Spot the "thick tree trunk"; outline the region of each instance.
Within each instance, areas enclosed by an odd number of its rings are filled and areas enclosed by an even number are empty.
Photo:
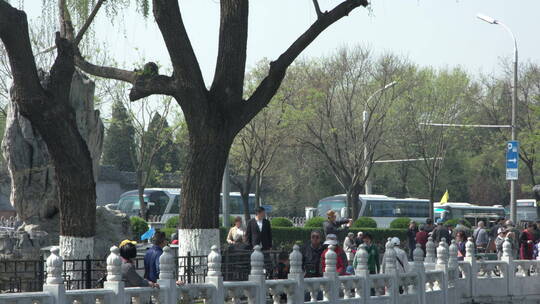
[[[256,174],[255,197],[255,208],[261,207],[261,195],[260,195],[262,183],[262,176],[258,171]]]
[[[227,133],[224,124],[219,123],[220,117],[206,118],[197,120],[198,125],[190,124],[190,146],[185,173],[183,177],[182,188],[182,203],[180,215],[179,241],[181,245],[179,253],[180,257],[190,252],[195,255],[208,255],[212,245],[219,245],[218,217],[221,185],[225,166],[231,144],[234,136]],[[211,126],[207,125],[201,126],[204,122],[211,122]]]
[[[246,223],[250,220],[251,216],[250,218],[249,201],[249,193],[250,193],[249,189],[246,190],[241,193],[241,194],[243,206],[243,210],[245,222]]]
[[[40,79],[35,63],[30,42],[27,21],[24,12],[17,10],[4,1],[0,1],[0,37],[6,48],[13,77],[13,86],[11,92],[11,98],[19,107],[20,113],[30,121],[32,125],[42,137],[45,142],[54,165],[55,175],[58,187],[60,218],[60,236],[81,240],[86,244],[90,244],[95,232],[96,200],[95,185],[91,155],[87,145],[79,130],[76,122],[77,118],[69,100],[74,70],[74,52],[73,45],[57,33],[56,42],[58,54],[49,76]],[[66,243],[78,243],[70,241]]]
[[[361,187],[357,186],[352,186],[347,192],[347,204],[352,213],[350,216],[355,221],[358,217],[360,209],[359,208],[359,196],[361,192]]]

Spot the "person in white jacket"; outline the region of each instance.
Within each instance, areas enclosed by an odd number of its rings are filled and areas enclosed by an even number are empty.
[[[399,247],[401,243],[399,238],[395,237],[393,237],[390,242],[394,243],[394,249],[396,253],[396,268],[398,273],[407,273],[411,271],[410,265],[409,265],[407,253],[404,250]],[[382,263],[382,272],[385,273],[386,263],[386,251],[383,256]]]

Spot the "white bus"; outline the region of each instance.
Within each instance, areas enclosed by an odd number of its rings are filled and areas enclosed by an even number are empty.
[[[424,223],[429,216],[429,200],[425,199],[408,198],[402,199],[390,197],[382,195],[359,195],[359,217],[365,216],[374,219],[377,223],[377,227],[384,228],[388,228],[393,220],[400,217],[407,217],[420,223]],[[318,204],[318,215],[326,218],[326,211],[333,210],[340,213],[342,209],[346,207],[346,194],[341,194],[321,199]]]
[[[170,218],[179,215],[180,206],[181,190],[177,188],[146,188],[144,192],[143,198],[148,207],[148,214],[150,221],[160,222],[164,223]],[[138,216],[140,212],[140,203],[137,189],[122,194],[117,204],[113,204],[115,209],[119,210],[131,216]],[[242,198],[239,192],[230,192],[229,210],[230,216],[241,216],[243,219],[243,203]],[[249,194],[249,202],[248,200],[250,214],[254,216],[255,204],[255,194]],[[220,216],[222,204],[220,202],[219,208]]]
[[[487,221],[486,225],[501,218],[505,218],[505,210],[501,205],[489,206],[480,206],[467,203],[449,202],[444,204],[438,203],[434,203],[434,211],[435,219],[441,219],[445,222],[451,219],[461,219],[463,218],[469,221],[472,225],[476,225],[480,220]]]
[[[536,221],[540,218],[538,205],[535,199],[518,199],[520,200],[516,200],[517,210],[517,220],[518,222],[523,221],[531,222],[532,221]]]

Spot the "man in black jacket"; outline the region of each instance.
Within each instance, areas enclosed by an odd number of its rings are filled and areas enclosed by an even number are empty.
[[[270,250],[272,247],[272,238],[271,225],[269,221],[265,218],[265,210],[263,207],[259,207],[256,212],[256,216],[247,223],[247,228],[246,232],[248,245],[253,248],[257,245],[261,245],[262,250]]]
[[[302,261],[303,267],[305,271],[305,277],[322,277],[321,265],[320,263],[321,259],[321,255],[326,248],[321,242],[322,236],[320,231],[315,230],[311,232],[310,241],[301,248],[302,257]]]

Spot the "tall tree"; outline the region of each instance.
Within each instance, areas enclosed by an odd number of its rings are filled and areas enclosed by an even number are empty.
[[[134,172],[135,170],[131,156],[135,150],[135,131],[130,117],[128,114],[126,109],[120,99],[115,99],[113,104],[111,117],[104,141],[102,163],[105,165],[114,165],[118,170]]]
[[[20,113],[29,120],[45,141],[54,165],[55,175],[58,185],[59,196],[61,247],[73,249],[72,253],[76,258],[79,251],[92,253],[95,230],[96,195],[91,156],[85,141],[78,130],[74,111],[70,104],[69,98],[72,78],[75,70],[74,55],[76,44],[69,39],[66,24],[62,24],[60,33],[56,33],[55,44],[58,53],[49,74],[44,80],[39,77],[29,35],[28,23],[24,12],[14,8],[4,0],[0,0],[0,36],[8,55],[13,81],[10,97],[16,104]]]
[[[237,133],[248,123],[268,104],[278,89],[288,68],[304,49],[314,41],[323,31],[358,7],[368,5],[368,0],[344,0],[329,11],[322,12],[317,0],[313,1],[318,19],[283,53],[276,60],[271,62],[267,75],[248,98],[243,99],[248,25],[249,0],[225,0],[220,2],[221,11],[217,62],[213,81],[209,89],[205,85],[199,65],[186,30],[177,0],[153,0],[152,7],[154,18],[164,39],[172,64],[173,72],[171,76],[160,75],[156,64],[148,64],[142,73],[92,64],[77,51],[76,64],[84,71],[97,76],[115,79],[132,84],[130,99],[134,101],[155,94],[171,95],[180,106],[185,116],[189,134],[189,152],[182,187],[181,228],[178,235],[188,246],[182,246],[180,254],[190,251],[194,253],[208,253],[211,244],[219,244],[218,217],[218,207],[222,177],[229,150]]]
[[[449,124],[458,122],[463,117],[470,105],[470,82],[466,73],[458,69],[438,72],[431,69],[422,69],[410,75],[409,81],[415,83],[414,89],[399,102],[396,111],[399,115],[395,119],[399,121],[395,130],[398,140],[398,146],[407,158],[418,158],[422,160],[410,163],[424,179],[428,189],[429,198],[432,204],[435,200],[437,187],[443,166],[443,161],[447,151],[452,144],[455,129],[428,125],[432,123],[445,123]],[[431,219],[433,217],[433,210],[432,205],[429,210]]]
[[[390,83],[400,78],[403,70],[406,66],[401,60],[393,56],[384,56],[375,61],[368,50],[360,48],[349,50],[344,48],[334,57],[322,61],[319,65],[309,72],[309,79],[306,96],[300,96],[304,103],[296,117],[303,123],[300,141],[317,152],[326,163],[347,196],[347,205],[352,214],[353,219],[357,219],[359,212],[359,195],[364,188],[366,180],[365,169],[370,170],[374,159],[379,157],[377,149],[386,131],[384,122],[390,105],[404,90],[400,87],[384,89]],[[365,122],[362,113],[365,109],[369,114]]]

